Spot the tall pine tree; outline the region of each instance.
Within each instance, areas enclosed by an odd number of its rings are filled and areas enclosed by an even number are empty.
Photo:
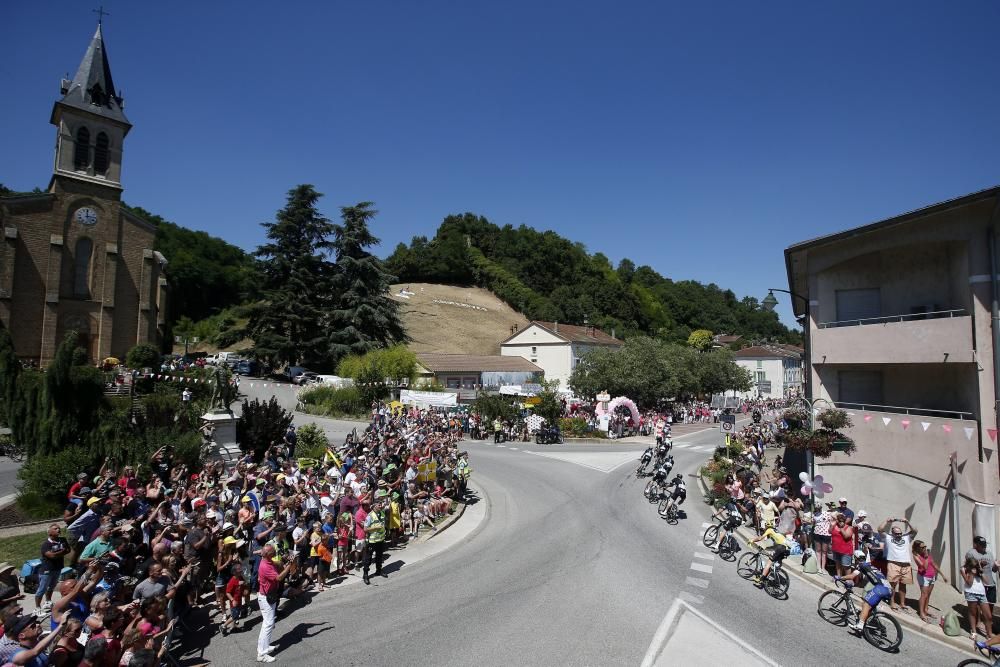
[[[302,364],[317,368],[330,367],[331,361],[327,338],[327,314],[331,304],[334,264],[328,260],[331,247],[330,235],[334,232],[334,225],[317,211],[317,202],[321,195],[310,185],[299,185],[288,192],[286,206],[278,212],[274,222],[263,223],[268,241],[254,253],[262,260],[264,300],[254,306],[249,314],[248,333],[254,341],[256,356],[291,365]]]
[[[398,312],[398,304],[387,295],[395,277],[387,271],[382,261],[366,249],[379,244],[379,240],[369,230],[368,223],[376,213],[371,202],[362,202],[353,206],[341,208],[342,223],[334,226],[334,237],[332,248],[335,253],[336,273],[336,305],[332,313],[329,339],[331,352],[336,360],[350,354],[363,354],[373,349],[390,346],[408,340]]]

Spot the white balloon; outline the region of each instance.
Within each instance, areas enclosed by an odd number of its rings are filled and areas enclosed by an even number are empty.
[[[808,484],[809,482],[809,477],[807,472],[801,472],[799,475],[799,479],[804,483]]]

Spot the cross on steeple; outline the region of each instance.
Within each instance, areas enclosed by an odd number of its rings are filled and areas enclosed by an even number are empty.
[[[103,15],[110,15],[110,13],[103,10],[103,5],[96,9],[92,10],[92,12],[98,14],[99,20],[98,22],[101,26],[103,19]]]

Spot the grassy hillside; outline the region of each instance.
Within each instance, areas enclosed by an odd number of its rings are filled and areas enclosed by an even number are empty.
[[[471,287],[456,287],[447,285],[424,283],[404,283],[391,286],[392,299],[399,302],[403,322],[411,341],[407,346],[415,352],[435,352],[491,355],[499,353],[499,342],[509,337],[512,325],[520,329],[528,320],[486,289]],[[401,289],[413,294],[408,297],[400,296]]]

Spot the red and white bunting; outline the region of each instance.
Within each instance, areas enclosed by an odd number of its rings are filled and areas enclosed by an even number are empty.
[[[973,427],[964,427],[964,432],[967,440],[971,440],[975,430]]]
[[[923,431],[926,432],[931,425],[931,423],[922,421],[921,424]]]
[[[882,420],[885,427],[887,427],[891,423],[892,419],[891,417],[883,417]]]
[[[904,431],[908,429],[911,423],[909,420],[901,420],[901,424]]]
[[[988,434],[991,441],[996,442],[998,430],[996,429],[987,429]]]
[[[864,416],[864,420],[865,422],[869,422],[873,419],[872,415],[867,414],[865,415]]]
[[[952,429],[951,425],[947,424],[942,424],[942,429],[943,429],[945,433],[951,433]]]

